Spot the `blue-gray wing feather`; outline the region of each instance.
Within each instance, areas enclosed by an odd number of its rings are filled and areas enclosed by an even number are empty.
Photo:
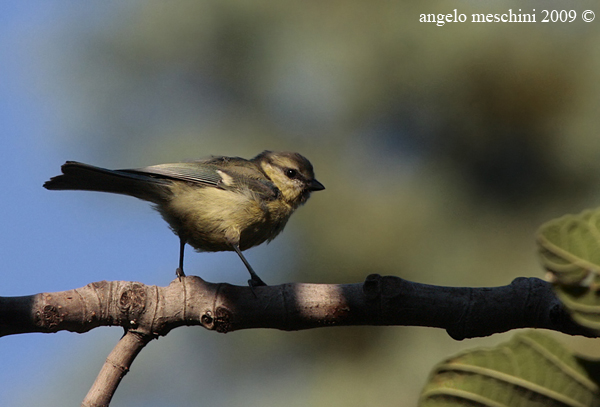
[[[227,157],[216,157],[210,160],[205,161],[162,164],[128,170],[118,170],[123,172],[186,182],[206,186],[233,190],[241,188],[248,188],[265,199],[269,200],[276,199],[280,193],[279,189],[257,169],[246,160]],[[222,174],[231,178],[225,181]],[[233,185],[229,182],[233,180]]]
[[[163,178],[201,184],[207,186],[219,187],[222,183],[224,178],[219,174],[217,167],[209,165],[191,162],[189,163],[181,163],[163,164],[128,170],[119,170],[121,171],[136,174],[141,174]]]

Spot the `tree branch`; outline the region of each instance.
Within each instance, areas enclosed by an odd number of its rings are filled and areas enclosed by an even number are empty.
[[[156,338],[150,335],[142,335],[128,330],[108,356],[100,372],[81,405],[83,407],[89,407],[108,406],[121,380],[129,370],[130,366],[137,355],[149,341]]]
[[[443,328],[456,340],[490,335],[518,328],[545,328],[573,335],[596,336],[592,332],[574,323],[554,293],[551,284],[536,278],[517,278],[510,285],[490,288],[444,287],[415,283],[396,277],[372,274],[361,284],[328,285],[295,283],[253,288],[210,283],[193,276],[176,279],[167,287],[147,286],[137,282],[98,282],[73,290],[19,297],[0,297],[0,336],[32,332],[56,332],[62,330],[82,333],[99,326],[119,325],[125,329],[125,334],[110,354],[82,404],[86,407],[108,406],[117,387],[137,355],[148,342],[181,325],[201,325],[208,329],[223,333],[242,329],[257,328],[271,328],[290,331],[320,327],[350,325],[410,325]]]
[[[551,284],[536,278],[517,278],[510,285],[490,288],[444,287],[415,283],[392,276],[383,277],[375,274],[367,277],[365,283],[336,285],[293,283],[275,286],[249,288],[221,283],[213,284],[194,276],[174,280],[168,287],[147,286],[136,282],[97,282],[75,290],[21,297],[0,297],[0,336],[31,332],[53,332],[64,330],[82,333],[99,326],[119,325],[129,331],[154,337],[168,334],[170,330],[183,325],[201,325],[210,330],[225,332],[253,328],[271,328],[290,331],[320,327],[350,325],[391,325],[424,326],[442,328],[455,340],[484,336],[519,328],[545,328],[573,335],[596,336],[591,332],[575,324],[552,290]]]

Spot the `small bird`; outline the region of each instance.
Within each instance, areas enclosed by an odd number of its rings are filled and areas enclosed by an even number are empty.
[[[180,240],[179,265],[175,274],[180,278],[186,275],[183,270],[184,247],[187,243],[200,252],[236,251],[252,277],[247,283],[252,287],[266,285],[257,275],[243,255],[242,251],[274,239],[284,228],[292,213],[310,197],[311,192],[326,189],[323,185],[315,179],[313,167],[307,159],[298,153],[265,151],[249,160],[238,157],[214,156],[206,160],[158,165],[135,169],[111,170],[68,160],[61,168],[62,174],[45,182],[43,186],[50,190],[81,190],[105,192],[128,195],[151,202]]]

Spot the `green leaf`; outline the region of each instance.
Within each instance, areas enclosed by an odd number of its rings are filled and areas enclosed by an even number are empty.
[[[541,226],[538,232],[537,239],[542,264],[553,276],[554,287],[560,299],[570,312],[575,321],[600,333],[600,209],[587,210],[577,215],[567,215],[548,222]]]
[[[547,334],[532,330],[514,335],[511,340],[494,348],[469,350],[447,360],[436,366],[421,394],[420,407],[454,406],[527,407],[533,406],[546,407],[559,406],[579,407],[600,406],[599,390],[597,385],[589,376],[586,369],[571,352]]]

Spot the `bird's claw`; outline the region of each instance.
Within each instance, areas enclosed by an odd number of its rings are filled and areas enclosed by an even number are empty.
[[[175,272],[176,276],[178,277],[179,281],[181,281],[181,278],[186,276],[182,268],[178,267]]]
[[[267,284],[255,274],[256,275],[253,275],[251,279],[248,280],[248,285],[251,287],[267,286]]]
[[[248,280],[248,284],[255,298],[257,298],[257,295],[254,289],[256,287],[263,286],[267,286],[267,284],[262,281],[257,275],[253,275],[252,278]]]

